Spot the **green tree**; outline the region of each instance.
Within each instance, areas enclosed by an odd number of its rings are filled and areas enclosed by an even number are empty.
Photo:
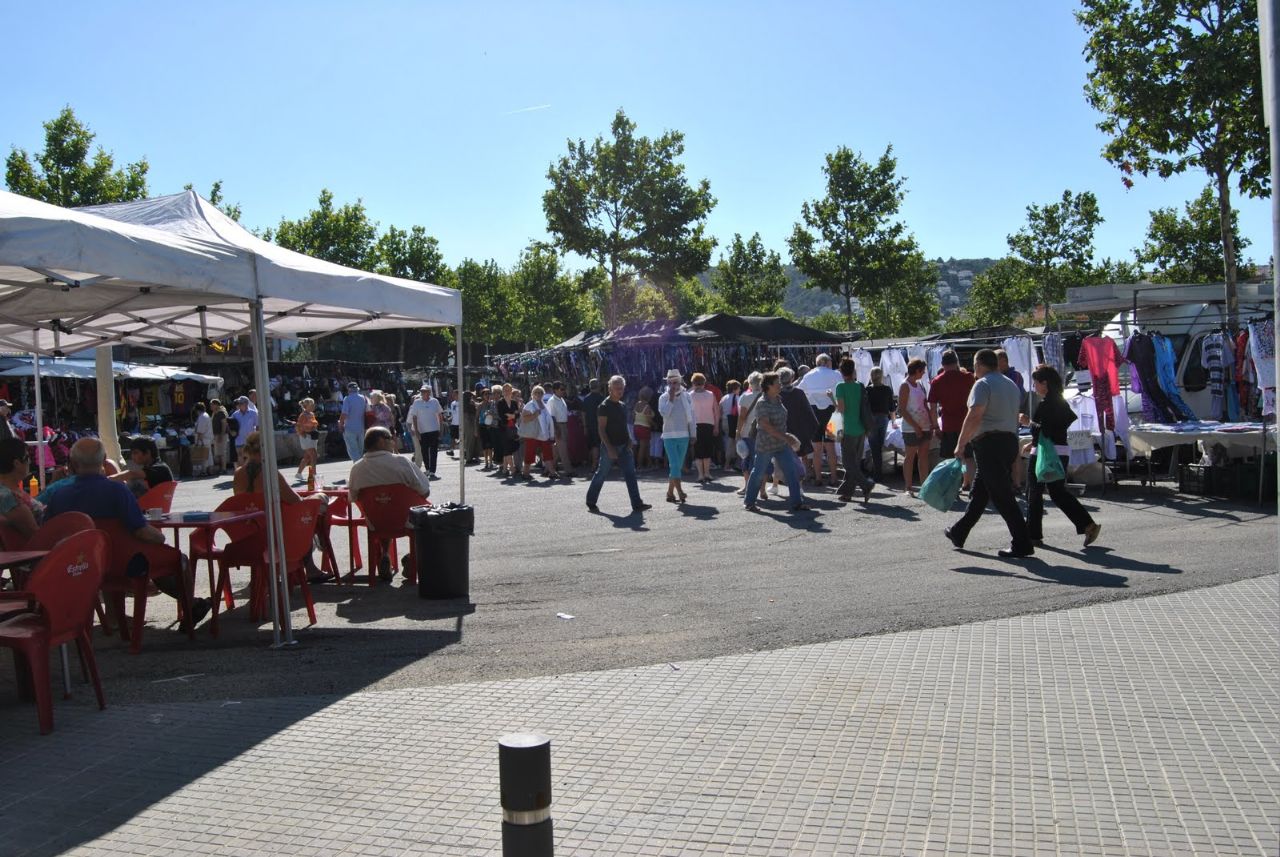
[[[556,344],[583,330],[599,326],[599,312],[592,299],[591,286],[583,286],[581,279],[563,270],[561,258],[551,246],[534,241],[524,250],[510,273],[511,302],[510,308],[514,321],[512,333],[533,347],[543,347]]]
[[[1143,272],[1137,263],[1126,260],[1113,260],[1109,256],[1090,268],[1082,285],[1121,284],[1132,284],[1140,282],[1143,278]]]
[[[446,264],[437,239],[427,233],[424,227],[416,225],[406,231],[393,225],[376,240],[373,250],[377,272],[405,279],[438,285],[447,285],[453,280],[453,272]]]
[[[113,155],[100,147],[90,156],[95,135],[75,115],[68,105],[54,119],[45,123],[45,148],[33,157],[21,148],[13,148],[6,161],[6,183],[9,191],[59,206],[74,207],[137,200],[147,197],[147,174],[149,166],[145,158],[117,169]]]
[[[1173,207],[1152,210],[1145,244],[1135,252],[1139,264],[1152,267],[1152,281],[1163,283],[1217,283],[1224,273],[1223,252],[1217,200],[1212,186],[1207,186],[1198,198],[1185,204],[1185,218]],[[1233,209],[1231,215],[1232,241],[1238,256],[1250,242],[1238,234],[1238,213]]]
[[[1014,257],[1007,257],[996,262],[991,268],[975,277],[969,291],[966,304],[949,318],[947,328],[957,330],[1005,325],[1032,309],[1040,292],[1026,262]]]
[[[831,332],[861,332],[861,328],[856,328],[852,331],[848,328],[848,319],[845,314],[834,310],[826,310],[814,316],[804,319],[805,324],[816,329]]]
[[[1270,195],[1268,138],[1263,121],[1257,7],[1255,0],[1085,0],[1076,17],[1089,36],[1084,54],[1091,64],[1085,91],[1090,104],[1104,115],[1097,127],[1111,137],[1102,154],[1122,170],[1127,187],[1134,172],[1166,178],[1193,168],[1206,171],[1216,191],[1228,320],[1233,326],[1238,317],[1237,254],[1232,226],[1232,179],[1241,193],[1253,197]]]
[[[335,263],[364,270],[371,270],[378,261],[375,250],[378,228],[376,223],[370,221],[362,202],[348,203],[335,208],[333,194],[326,188],[319,193],[317,208],[298,220],[281,219],[275,230],[266,230],[264,238],[286,248]]]
[[[588,258],[608,272],[609,285],[604,304],[605,323],[614,326],[626,301],[623,291],[636,286],[639,276],[669,291],[679,277],[699,273],[707,267],[715,241],[704,235],[704,221],[716,202],[705,179],[691,187],[679,158],[684,152],[683,134],[672,130],[653,140],[635,136],[635,126],[620,108],[611,125],[611,139],[597,137],[593,143],[568,141],[568,153],[550,166],[547,175],[551,185],[542,198],[548,228],[560,249]]]
[[[940,319],[940,310],[936,290],[936,266],[926,261],[919,250],[905,254],[900,260],[900,269],[891,276],[885,278],[886,286],[861,299],[864,319],[864,331],[870,338],[881,338],[916,335],[935,331]]]
[[[895,220],[905,195],[905,179],[896,175],[897,163],[889,145],[874,166],[845,146],[826,156],[824,168],[827,189],[825,198],[802,204],[802,223],[796,223],[788,242],[794,264],[808,279],[804,287],[823,289],[844,299],[848,328],[854,328],[853,298],[859,299],[864,305],[878,296],[883,307],[889,296],[915,280],[918,248],[902,223]]]
[[[727,312],[745,315],[771,316],[781,314],[783,300],[789,280],[778,252],[766,250],[758,232],[744,242],[741,235],[736,232],[726,254],[722,256],[710,275],[711,285]]]
[[[1045,317],[1047,321],[1050,303],[1061,301],[1069,284],[1080,281],[1092,264],[1094,230],[1103,220],[1099,212],[1095,195],[1088,191],[1077,194],[1065,189],[1060,202],[1027,206],[1027,224],[1016,233],[1007,237],[1009,248],[1026,264],[1027,272],[1035,283],[1044,305]]]
[[[513,304],[509,276],[492,260],[481,262],[468,258],[463,260],[455,269],[455,284],[461,293],[463,313],[463,327],[464,347],[470,342],[470,349],[475,349],[478,344],[515,339],[514,330],[520,323],[513,316]],[[468,350],[474,356],[475,350]]]

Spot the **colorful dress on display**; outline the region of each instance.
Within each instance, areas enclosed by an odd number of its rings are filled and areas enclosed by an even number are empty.
[[[1178,421],[1190,421],[1196,419],[1195,414],[1180,396],[1176,379],[1177,360],[1170,340],[1162,334],[1158,333],[1152,338],[1155,346],[1157,377],[1160,386],[1178,413]]]
[[[1082,342],[1077,365],[1081,368],[1087,368],[1090,373],[1095,403],[1100,421],[1100,428],[1114,431],[1116,427],[1113,400],[1119,392],[1119,367],[1123,360],[1115,341],[1107,337],[1097,336],[1089,336]]]

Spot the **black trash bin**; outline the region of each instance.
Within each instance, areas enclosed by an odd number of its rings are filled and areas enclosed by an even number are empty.
[[[473,506],[449,503],[439,506],[417,506],[409,510],[409,523],[414,534],[419,596],[424,599],[457,599],[469,597],[469,540],[474,530]]]

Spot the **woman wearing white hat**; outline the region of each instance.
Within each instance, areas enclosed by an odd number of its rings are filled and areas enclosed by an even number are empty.
[[[686,501],[686,496],[681,483],[683,466],[696,425],[690,395],[682,386],[682,377],[676,369],[670,369],[666,376],[667,388],[659,400],[659,411],[663,420],[662,438],[669,468],[669,477],[667,501],[673,503]]]

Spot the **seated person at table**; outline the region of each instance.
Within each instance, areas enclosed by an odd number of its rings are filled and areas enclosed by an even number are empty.
[[[118,474],[109,478],[126,482],[135,496],[141,497],[151,488],[163,483],[176,481],[168,465],[159,460],[159,450],[153,439],[146,437],[137,437],[132,440],[130,450],[130,460],[128,466]]]
[[[427,476],[408,460],[395,452],[394,437],[388,429],[377,426],[366,430],[363,439],[363,456],[352,465],[348,480],[348,490],[353,502],[363,488],[385,485],[402,484],[414,489],[424,497],[429,496],[430,486]]]
[[[424,500],[430,493],[429,475],[420,470],[408,459],[396,453],[394,437],[388,429],[378,426],[366,430],[363,439],[363,456],[352,466],[348,479],[348,490],[353,504],[362,489],[386,485],[404,485],[419,493]],[[380,577],[388,581],[394,578],[389,557],[385,555],[377,559]],[[412,551],[406,561],[404,572],[407,577],[409,565],[413,562]]]
[[[243,463],[235,471],[232,484],[233,494],[256,493],[264,493],[261,432],[254,431],[249,434],[241,447]],[[277,471],[278,488],[282,504],[292,504],[302,502],[303,498],[288,483],[283,476]]]
[[[12,532],[18,537],[9,542],[12,546],[24,542],[36,531],[39,523],[37,514],[43,510],[23,489],[29,478],[29,451],[24,441],[11,437],[0,439],[0,533]]]
[[[249,433],[241,448],[244,463],[236,469],[233,479],[232,494],[256,493],[260,494],[264,492],[261,435],[258,431]],[[285,479],[277,470],[277,485],[281,503],[290,505],[309,501],[319,507],[321,513],[320,530],[327,534],[329,514],[326,508],[327,498],[322,495],[303,498]],[[305,561],[311,583],[316,583],[325,579],[309,554]]]
[[[136,499],[127,486],[109,479],[104,473],[105,449],[99,439],[83,438],[72,445],[69,458],[71,469],[75,474],[74,481],[51,496],[45,516],[50,519],[64,512],[80,512],[95,518],[119,520],[137,540],[146,544],[166,547],[164,534],[149,525]],[[176,599],[181,599],[180,583],[174,576],[154,579],[155,588]],[[208,598],[195,598],[192,602],[192,623],[197,624],[208,615],[211,605]],[[177,554],[184,574],[188,571],[186,559],[174,548],[167,548]]]

